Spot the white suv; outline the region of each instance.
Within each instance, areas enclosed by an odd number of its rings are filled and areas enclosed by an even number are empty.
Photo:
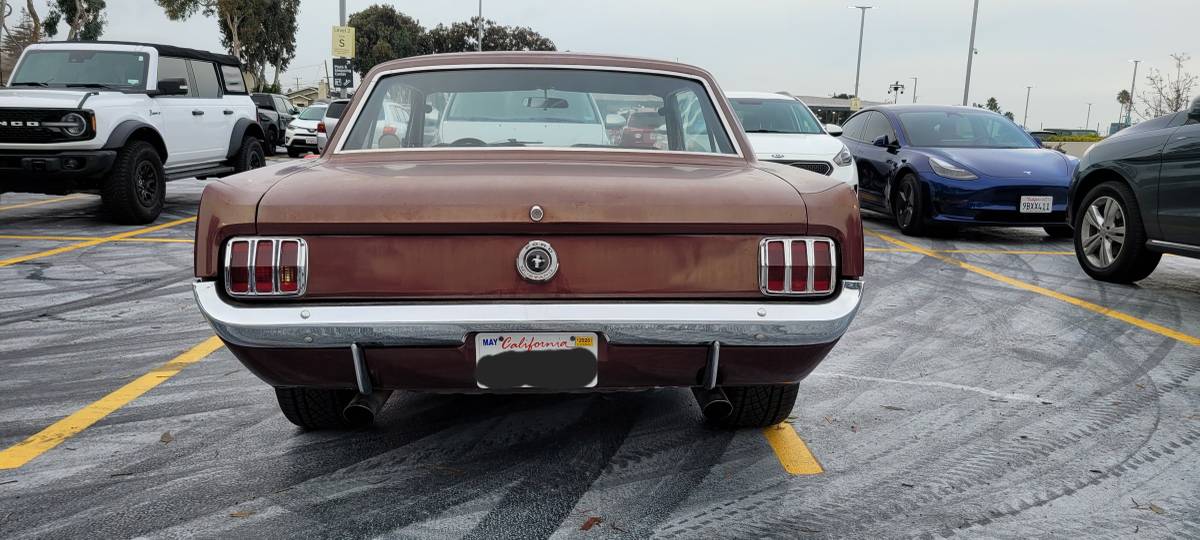
[[[24,50],[5,88],[0,91],[0,191],[54,194],[96,191],[115,221],[122,223],[149,223],[162,211],[166,180],[217,177],[264,166],[263,134],[236,57],[164,45],[111,42],[61,42],[33,44]]]
[[[791,96],[765,92],[726,92],[727,96],[744,129],[758,159],[805,169],[841,180],[857,190],[858,176],[853,157],[844,143],[837,139],[842,133],[842,129],[835,125],[822,125],[805,103]]]

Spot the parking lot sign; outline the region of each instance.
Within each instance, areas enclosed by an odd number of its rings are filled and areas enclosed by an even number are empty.
[[[351,58],[355,57],[355,31],[354,27],[346,26],[335,26],[332,30],[332,57]]]
[[[336,89],[346,89],[353,87],[353,72],[350,58],[334,58],[332,65],[332,86]]]

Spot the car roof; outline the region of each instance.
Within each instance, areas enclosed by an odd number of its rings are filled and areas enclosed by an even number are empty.
[[[533,65],[614,68],[626,68],[634,70],[670,72],[699,78],[709,81],[716,81],[711,73],[698,67],[681,63],[641,57],[552,51],[507,51],[503,52],[473,52],[438,54],[415,56],[384,62],[375,66],[362,80],[371,80],[377,73],[396,70],[438,67],[471,66],[485,65],[491,67],[507,65]]]
[[[111,50],[117,48],[145,48],[154,49],[161,56],[166,56],[207,61],[225,65],[240,67],[241,63],[236,57],[225,54],[221,54],[200,50],[161,44],[120,41],[72,41],[68,42],[47,42],[32,44],[31,48],[42,49],[70,49]]]
[[[775,100],[800,101],[798,99],[790,95],[772,92],[752,91],[730,91],[725,93],[726,97],[730,99],[748,99]]]
[[[885,112],[940,112],[971,111],[992,112],[978,107],[955,105],[908,104],[886,104],[882,105],[876,105],[862,109],[865,110],[875,110]]]

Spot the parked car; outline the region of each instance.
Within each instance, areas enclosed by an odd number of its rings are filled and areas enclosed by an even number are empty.
[[[1090,147],[1083,156],[1070,187],[1068,206],[1077,258],[1084,271],[1096,280],[1126,283],[1142,280],[1153,272],[1164,253],[1200,258],[1200,98],[1196,98],[1188,109],[1137,124],[1121,131]]]
[[[247,92],[239,61],[231,56],[165,45],[94,41],[39,43],[28,46],[21,55],[6,86],[0,93],[0,191],[54,194],[98,192],[109,215],[118,223],[139,224],[154,221],[163,210],[166,181],[190,177],[219,177],[263,166],[263,131],[256,122],[254,105]]]
[[[285,132],[284,144],[290,157],[299,157],[307,153],[318,151],[317,138],[317,129],[319,124],[324,116],[327,106],[321,102],[309,106],[299,113],[289,124]]]
[[[617,133],[616,145],[627,148],[641,148],[662,149],[666,148],[666,138],[665,118],[658,110],[638,110],[629,112],[620,123],[621,127]]]
[[[904,235],[922,235],[932,223],[948,226],[982,225],[1003,226],[1040,226],[1051,236],[1067,238],[1072,233],[1066,223],[1067,190],[1078,159],[1041,147],[1039,142],[1011,121],[999,114],[973,107],[926,105],[886,105],[866,108],[845,121],[843,138],[855,158],[858,171],[860,200],[864,208],[891,214]]]
[[[327,106],[322,120],[318,123],[317,130],[317,137],[318,153],[323,153],[329,136],[333,132],[350,101],[349,99],[338,99],[330,101]]]
[[[232,353],[275,391],[286,418],[305,428],[337,428],[369,422],[393,390],[470,393],[584,392],[675,387],[691,388],[709,421],[727,427],[774,425],[791,414],[800,382],[830,352],[856,314],[862,294],[863,238],[853,190],[842,182],[801,169],[759,163],[710,73],[690,66],[654,60],[562,53],[471,53],[415,57],[383,63],[370,71],[320,160],[280,173],[249,174],[207,185],[200,202],[194,292],[200,309]],[[664,150],[573,143],[579,128],[573,121],[547,121],[546,108],[557,118],[572,118],[572,107],[590,108],[595,94],[661,102],[669,127]],[[481,122],[463,121],[449,141],[425,143],[426,114],[408,114],[397,146],[380,136],[390,109],[424,111],[448,91],[460,96],[489,91],[500,99],[473,101],[470,115],[450,104],[446,118],[499,118],[527,125],[509,141]],[[567,103],[527,101],[531,92]],[[579,94],[564,98],[551,88]]]
[[[809,108],[798,98],[770,92],[729,92],[727,95],[750,141],[759,160],[768,161],[805,169],[835,178],[857,189],[858,177],[853,158],[846,145],[836,138],[842,136],[842,129],[835,125],[823,126]]]
[[[489,90],[472,92],[455,92],[448,95],[445,114],[440,116],[436,144],[461,146],[467,144],[482,146],[501,144],[521,144],[527,141],[554,146],[611,145],[598,104],[589,92],[544,89],[519,92],[494,92]],[[538,140],[552,135],[553,140]],[[547,124],[553,124],[553,129],[546,129]]]
[[[267,136],[267,143],[266,148],[267,155],[274,155],[278,146],[286,146],[285,133],[288,126],[299,111],[291,105],[285,96],[265,93],[255,93],[251,96],[257,108],[258,120]]]

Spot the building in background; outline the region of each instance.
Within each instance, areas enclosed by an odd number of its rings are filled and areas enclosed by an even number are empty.
[[[315,102],[329,101],[329,89],[326,81],[320,81],[317,86],[304,87],[287,92],[286,96],[289,102],[294,106],[298,108],[306,107]]]
[[[803,101],[823,123],[835,124],[840,125],[856,111],[851,110],[851,99],[813,96],[794,96]],[[861,100],[861,108],[883,104],[880,102]],[[792,95],[785,92],[780,92],[786,95]]]

